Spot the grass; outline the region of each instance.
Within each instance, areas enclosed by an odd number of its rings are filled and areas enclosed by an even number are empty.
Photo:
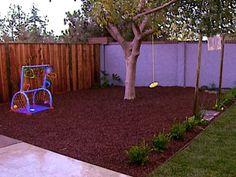
[[[200,136],[195,139],[191,145],[181,152],[177,153],[174,157],[167,162],[162,165],[157,169],[150,174],[149,177],[208,177],[236,177],[236,113],[236,104],[230,108],[224,113],[215,121],[207,127],[207,128]]]

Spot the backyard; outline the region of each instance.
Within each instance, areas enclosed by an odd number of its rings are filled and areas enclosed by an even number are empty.
[[[83,90],[54,96],[54,110],[35,114],[32,116],[10,112],[8,103],[0,106],[1,111],[0,120],[0,134],[21,140],[28,143],[84,161],[123,173],[136,177],[142,177],[146,176],[182,148],[203,130],[198,128],[193,131],[186,134],[184,140],[180,141],[171,141],[168,146],[167,150],[162,153],[151,152],[149,163],[143,166],[137,166],[129,164],[125,151],[129,149],[131,146],[141,144],[144,140],[149,144],[154,134],[161,132],[168,132],[173,123],[178,122],[183,122],[187,117],[192,115],[193,100],[194,92],[194,88],[172,87],[159,87],[155,89],[151,89],[144,87],[138,87],[136,91],[137,93],[137,99],[130,101],[123,101],[123,87],[112,87],[110,88]],[[211,109],[215,103],[216,95],[202,92],[200,92],[201,109]]]
[[[67,27],[57,34],[49,28],[47,16],[43,19],[34,3],[30,12],[24,12],[20,5],[10,5],[7,14],[0,17],[1,24],[0,31],[0,136],[20,143],[5,145],[1,149],[5,154],[0,163],[7,164],[7,169],[2,165],[1,172],[6,171],[8,177],[14,168],[18,177],[18,171],[22,170],[24,174],[43,177],[48,173],[55,175],[55,171],[64,176],[68,176],[59,160],[50,160],[49,165],[44,162],[47,150],[55,152],[60,156],[64,154],[69,161],[86,162],[88,168],[75,166],[75,175],[94,177],[101,174],[89,167],[96,165],[119,176],[128,175],[135,177],[177,177],[202,176],[207,177],[236,176],[235,165],[235,153],[236,142],[235,137],[236,111],[235,107],[236,93],[235,50],[236,28],[235,30],[236,1],[192,1],[162,0],[158,1],[132,0],[121,1],[117,0],[74,0],[73,8],[78,7],[72,11],[72,7],[65,11],[67,3],[61,6],[60,12],[64,11],[65,17],[61,22]],[[22,158],[21,152],[28,152],[28,147],[34,145],[35,150],[41,148],[42,156],[27,154]],[[25,165],[14,158],[27,159],[35,156],[38,164],[32,161],[26,165],[28,172],[24,171]],[[17,154],[14,148],[25,144],[29,145]],[[50,0],[45,7],[56,9],[56,4]],[[34,164],[40,171],[36,174],[28,164]],[[51,171],[51,165],[56,167],[56,161],[60,170]],[[59,20],[56,24],[55,29],[60,30]],[[42,169],[42,164],[46,166],[49,171]],[[59,14],[53,11],[54,15],[59,19]],[[88,170],[92,175],[84,175]],[[9,153],[14,157],[10,159]],[[85,169],[83,174],[80,169]]]

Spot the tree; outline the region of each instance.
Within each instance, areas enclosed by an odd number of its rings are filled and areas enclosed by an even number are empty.
[[[100,25],[96,23],[95,18],[90,14],[92,5],[90,1],[91,0],[81,0],[82,2],[82,8],[72,13],[70,12],[66,12],[66,17],[64,20],[64,24],[69,26],[70,27],[66,30],[62,31],[62,37],[64,42],[86,42],[90,37],[94,37],[109,36],[109,33]]]
[[[206,1],[198,0],[180,0],[176,5],[172,7],[168,13],[168,17],[171,21],[172,25],[176,28],[183,28],[184,25],[187,30],[197,34],[201,33],[206,36],[213,36],[217,34],[229,34],[235,32],[235,25],[234,18],[236,14],[235,8],[236,8],[236,0],[204,0]]]
[[[140,52],[141,44],[144,39],[155,32],[158,33],[163,28],[163,24],[165,20],[166,8],[178,1],[176,0],[161,0],[157,1],[151,0],[150,1],[144,0],[118,0],[120,1],[112,0],[91,0],[92,8],[91,6],[91,11],[94,17],[96,17],[98,23],[104,26],[111,35],[121,46],[123,50],[125,58],[126,70],[125,88],[125,92],[124,99],[131,100],[136,98],[135,92],[136,66]],[[128,38],[127,39],[125,35],[126,31],[132,31],[133,35]]]
[[[39,15],[39,10],[33,3],[33,5],[29,14],[28,22],[28,26],[27,29],[29,33],[28,40],[28,41],[33,42],[47,42],[50,37],[52,38],[53,34],[53,31],[47,31],[47,28],[49,20],[48,21],[47,16],[42,17],[42,16]]]
[[[34,42],[46,42],[50,40],[51,41],[55,39],[53,32],[54,31],[47,31],[47,26],[48,22],[47,17],[42,17],[38,15],[39,10],[33,5],[30,13],[26,13],[23,11],[21,6],[17,5],[13,4],[15,5],[10,5],[9,10],[7,14],[4,18],[0,18],[0,40],[3,41]]]
[[[0,15],[0,41],[4,41],[5,36],[4,38],[3,25],[2,24],[4,23],[4,19],[3,18],[2,19]]]
[[[4,16],[6,17],[1,19],[0,28],[1,40],[4,41],[15,41],[20,40],[25,38],[27,25],[27,18],[28,18],[27,14],[23,11],[21,6],[13,4],[15,5],[9,5],[9,10],[6,16]]]
[[[100,27],[94,20],[89,17],[85,16],[86,12],[79,10],[72,12],[66,12],[66,17],[64,20],[64,24],[69,26],[69,28],[63,31],[62,32],[62,38],[64,42],[85,42],[87,41],[89,37],[102,36],[107,35],[107,32],[103,29],[105,28]]]

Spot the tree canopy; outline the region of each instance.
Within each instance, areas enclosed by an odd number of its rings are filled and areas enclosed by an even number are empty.
[[[172,24],[172,28],[176,33],[176,29],[179,30],[181,35],[181,29],[186,30],[190,33],[194,34],[201,33],[207,36],[212,36],[218,34],[230,34],[235,32],[235,22],[234,20],[236,16],[236,0],[204,0],[206,1],[198,0],[179,0],[175,7],[174,5],[168,13],[168,19]]]
[[[6,16],[2,18],[0,18],[1,23],[0,26],[0,40],[3,41],[11,41],[32,42],[44,42],[53,41],[54,39],[53,31],[48,31],[47,28],[48,22],[49,22],[46,16],[43,17],[39,15],[39,10],[34,4],[32,7],[30,13],[25,13],[20,5],[19,5],[13,4],[15,5],[10,5],[9,10]]]
[[[160,0],[156,1],[152,0],[148,1],[142,0],[118,0],[120,1],[112,0],[90,0],[92,7],[92,14],[96,19],[98,23],[104,26],[110,26],[110,24],[116,26],[122,35],[126,40],[131,40],[134,36],[132,24],[142,24],[145,29],[142,30],[148,29],[147,34],[142,37],[145,37],[154,32],[154,31],[159,34],[159,38],[163,34],[165,34],[164,27],[164,23],[166,19],[166,15],[167,11],[164,7],[168,6],[170,2],[170,4],[175,2],[176,0],[169,1],[165,0]],[[153,11],[157,11],[158,9],[158,13],[153,13]]]
[[[82,8],[82,10],[78,10],[73,12],[74,13],[68,12],[66,12],[66,17],[64,20],[64,24],[69,26],[68,29],[62,31],[62,35],[61,37],[64,42],[85,42],[87,41],[89,37],[100,37],[105,35],[108,36],[108,34],[104,28],[103,28],[96,23],[93,18],[89,17],[88,13],[87,15],[88,9]]]

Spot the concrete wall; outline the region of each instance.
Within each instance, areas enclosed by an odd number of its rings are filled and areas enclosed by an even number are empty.
[[[161,86],[195,86],[196,69],[197,59],[197,43],[154,43],[155,55],[155,65],[154,63],[155,71],[155,80],[158,81]],[[125,82],[125,70],[124,55],[122,50],[120,46],[116,43],[111,43],[108,45],[101,45],[101,70],[104,70],[111,75],[114,73],[119,75]],[[201,70],[200,85],[210,85],[214,83],[218,86],[219,75],[220,65],[220,51],[207,51],[207,43],[203,43],[203,49]],[[137,69],[136,86],[148,86],[152,81],[152,73],[153,75],[152,66],[152,47],[151,43],[144,43],[141,48],[141,52],[138,61],[137,65]],[[231,87],[236,86],[236,44],[227,43],[225,47],[225,58],[223,78],[223,87]]]

